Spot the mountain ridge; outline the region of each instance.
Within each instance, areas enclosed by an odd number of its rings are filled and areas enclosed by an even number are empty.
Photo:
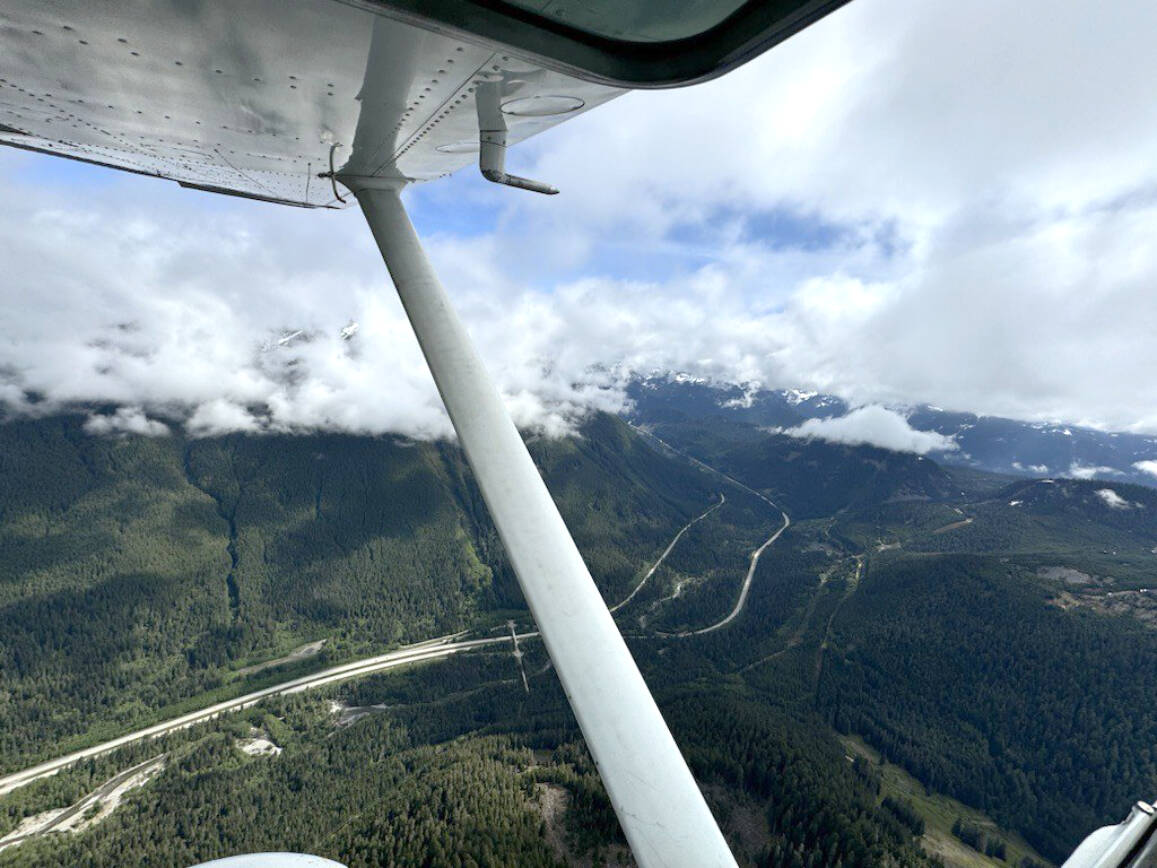
[[[1157,489],[1157,474],[1135,466],[1138,462],[1157,461],[1157,436],[1099,430],[1074,424],[1021,421],[1002,417],[946,410],[927,404],[894,406],[914,430],[953,438],[959,449],[930,452],[943,464],[1023,477],[1067,476],[1133,483]],[[632,406],[623,414],[637,424],[666,423],[712,418],[760,429],[793,429],[811,420],[830,420],[845,416],[855,407],[840,397],[795,389],[765,389],[752,385],[721,383],[686,375],[668,374],[633,378],[626,389]]]

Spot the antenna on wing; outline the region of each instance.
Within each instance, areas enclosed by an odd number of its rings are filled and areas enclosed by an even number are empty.
[[[560,191],[549,184],[509,174],[505,170],[505,160],[507,145],[507,127],[499,100],[500,93],[498,82],[488,82],[479,86],[476,95],[476,102],[479,125],[479,163],[481,174],[489,181],[547,195],[555,195]]]

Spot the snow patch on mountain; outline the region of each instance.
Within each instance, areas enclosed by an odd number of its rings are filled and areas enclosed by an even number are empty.
[[[742,395],[738,397],[722,401],[719,406],[726,409],[751,409],[762,390],[761,384],[755,383],[741,385]]]
[[[796,389],[788,389],[783,392],[786,401],[790,404],[797,406],[812,399],[817,397],[819,393],[812,391],[807,391]]]

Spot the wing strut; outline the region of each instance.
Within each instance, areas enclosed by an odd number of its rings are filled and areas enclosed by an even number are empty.
[[[340,180],[354,192],[369,223],[492,516],[635,857],[640,866],[735,866],[735,861],[518,432],[428,260],[400,200],[400,183],[386,179],[344,176]]]

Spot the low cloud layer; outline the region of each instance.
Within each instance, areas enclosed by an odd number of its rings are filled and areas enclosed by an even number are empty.
[[[1139,470],[1157,477],[1157,460],[1144,460],[1133,463],[1133,466]]]
[[[1035,464],[1025,465],[1018,461],[1013,461],[1011,465],[1013,469],[1023,472],[1028,472],[1034,475],[1041,476],[1047,475],[1050,472],[1048,466],[1043,464]]]
[[[920,431],[911,427],[905,417],[895,411],[879,406],[868,406],[855,409],[842,417],[826,419],[808,419],[800,426],[782,431],[787,435],[802,438],[817,438],[832,442],[853,445],[865,444],[901,452],[910,452],[922,455],[932,452],[954,451],[959,447],[952,438],[935,432]]]
[[[110,413],[93,413],[83,426],[90,434],[105,435],[133,434],[144,436],[167,436],[170,432],[168,426],[159,420],[149,419],[140,407],[121,407]]]
[[[512,168],[559,185],[562,196],[534,197],[483,183],[470,170],[407,194],[431,255],[520,424],[557,434],[594,409],[619,409],[626,376],[675,369],[719,380],[833,392],[860,406],[928,402],[950,409],[1157,433],[1157,297],[1157,120],[1148,83],[1157,78],[1157,3],[1028,3],[913,4],[890,0],[858,0],[749,65],[703,87],[630,94],[512,151]],[[5,206],[0,216],[0,401],[9,411],[40,412],[77,403],[122,405],[140,414],[91,425],[122,431],[157,418],[180,420],[196,432],[326,429],[441,437],[451,428],[360,213],[303,212],[180,190],[169,184],[0,149]],[[361,326],[352,341],[339,334],[351,319]],[[279,337],[299,330],[303,337],[277,347]]]
[[[1121,497],[1114,489],[1105,488],[1097,490],[1095,493],[1110,509],[1130,509],[1135,505]]]
[[[1125,474],[1115,468],[1104,466],[1095,466],[1081,465],[1074,462],[1070,467],[1068,471],[1068,476],[1076,479],[1085,480],[1108,476],[1121,476]]]

